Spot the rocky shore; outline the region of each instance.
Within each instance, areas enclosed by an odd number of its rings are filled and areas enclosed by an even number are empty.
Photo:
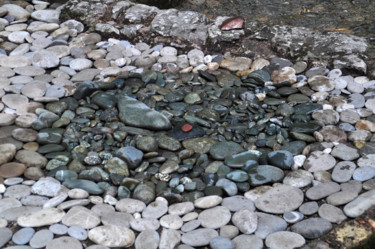
[[[36,0],[4,3],[0,6],[0,192],[0,247],[10,249],[43,248],[88,248],[93,249],[116,248],[211,248],[215,249],[246,248],[336,248],[338,244],[348,247],[358,243],[359,239],[338,238],[333,244],[318,240],[344,222],[359,217],[375,203],[375,83],[372,66],[365,55],[368,44],[363,38],[337,33],[312,33],[309,29],[278,26],[254,30],[248,22],[244,29],[222,31],[219,26],[229,17],[221,17],[211,20],[199,13],[160,9],[127,1],[100,2],[69,1],[64,6]]]

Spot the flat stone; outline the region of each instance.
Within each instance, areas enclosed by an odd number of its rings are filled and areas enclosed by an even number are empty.
[[[17,224],[22,227],[39,227],[54,224],[60,222],[65,215],[65,212],[61,210],[54,208],[47,208],[45,209],[39,210],[31,213],[31,214],[19,217],[17,220]]]
[[[254,167],[253,167],[248,170],[250,180],[249,180],[251,185],[253,186],[257,186],[269,183],[277,182],[281,181],[284,177],[284,172],[280,168],[269,165],[259,165]]]
[[[213,238],[210,242],[210,247],[213,249],[235,249],[235,244],[228,238],[223,237],[219,236],[220,237]]]
[[[40,10],[37,10],[31,13],[31,17],[39,21],[47,22],[51,23],[56,22],[58,22],[60,14],[60,11],[49,9],[44,9]]]
[[[54,235],[53,234],[50,230],[46,229],[44,229],[36,232],[30,241],[30,246],[32,246],[34,248],[45,248],[45,247],[49,242],[53,240]]]
[[[3,198],[5,199],[0,199],[0,213],[4,212],[6,210],[11,209],[13,208],[22,206],[21,202],[18,200],[14,198]]]
[[[236,154],[230,155],[225,157],[225,164],[233,168],[240,168],[244,166],[245,166],[246,162],[250,160],[258,161],[258,160],[261,155],[262,154],[258,151],[252,150],[248,151],[247,151]]]
[[[7,14],[15,17],[15,20],[24,20],[29,18],[30,17],[30,13],[26,10],[20,6],[16,4],[5,4],[1,7],[7,10]]]
[[[133,231],[128,228],[124,227],[113,226],[109,225],[104,225],[106,226],[99,226],[94,228],[89,231],[88,235],[90,240],[97,244],[104,246],[111,247],[129,247],[134,244],[135,239],[135,235]]]
[[[192,220],[187,222],[181,227],[181,231],[184,232],[189,232],[194,230],[198,228],[200,225],[201,224],[199,220]]]
[[[218,232],[216,230],[208,228],[200,228],[189,232],[188,232],[182,235],[181,240],[184,244],[194,247],[197,247],[204,246],[208,245],[210,241],[214,238],[218,236]]]
[[[38,132],[32,129],[22,128],[17,128],[12,131],[12,137],[18,140],[18,141],[27,142],[32,142],[36,140]]]
[[[303,202],[304,195],[302,191],[298,188],[286,185],[278,185],[265,193],[255,201],[255,206],[259,209],[265,212],[277,214],[280,214],[297,209]]]
[[[221,142],[217,143],[212,146],[211,147],[209,152],[212,157],[216,160],[223,160],[225,157],[233,155],[241,152],[244,150],[239,144],[232,142]]]
[[[179,216],[175,215],[170,215],[170,214],[168,215],[164,215],[160,220],[160,225],[165,228],[169,229],[173,229],[176,230],[181,228],[183,224],[183,222],[181,218]]]
[[[142,231],[137,237],[135,241],[135,248],[138,249],[157,249],[159,244],[160,237],[158,233],[156,231],[152,230],[144,230],[146,231]]]
[[[31,189],[29,186],[23,185],[12,185],[14,186],[9,186],[6,190],[4,194],[4,197],[9,197],[13,198],[20,199],[26,196],[30,195],[31,191]]]
[[[163,202],[157,201],[150,203],[144,210],[142,213],[142,217],[146,218],[155,219],[156,219],[164,215],[168,210],[168,205]]]
[[[224,198],[221,205],[227,208],[232,212],[234,212],[238,211],[242,209],[247,209],[253,211],[255,210],[255,206],[253,201],[243,196],[237,195],[238,196],[233,196]]]
[[[0,113],[0,126],[6,126],[13,125],[16,119],[16,115],[4,113]]]
[[[26,105],[29,101],[27,97],[19,94],[6,94],[6,95],[2,97],[2,102],[7,106],[12,109],[17,109],[18,107]]]
[[[265,243],[267,247],[274,249],[282,249],[297,248],[301,247],[305,244],[305,240],[302,236],[297,233],[286,231],[280,231],[272,234],[267,237]]]
[[[330,204],[336,206],[342,205],[346,204],[355,199],[358,195],[359,194],[355,191],[351,190],[344,190],[332,194],[328,196],[326,200],[328,204]]]
[[[43,156],[37,152],[24,150],[19,150],[16,155],[15,157],[19,162],[24,164],[29,167],[35,166],[36,167],[43,168],[47,163],[47,159]]]
[[[243,209],[234,213],[232,217],[232,222],[242,233],[246,234],[250,234],[254,232],[257,228],[258,222],[256,213],[247,209]]]
[[[169,204],[168,211],[169,214],[181,216],[191,212],[194,210],[194,204],[191,202],[180,202],[182,203],[178,203],[170,205]]]
[[[42,68],[53,68],[59,65],[60,60],[56,54],[47,50],[44,50],[42,49],[35,52],[32,58],[32,64],[35,66]]]
[[[90,229],[95,227],[100,224],[100,218],[94,213],[90,210],[84,207],[80,206],[75,206],[70,209],[62,219],[62,223],[65,225],[70,226],[77,225],[75,226],[80,226],[86,229]]]
[[[316,213],[317,212],[318,212],[319,207],[317,202],[313,201],[309,201],[311,202],[306,202],[302,204],[299,208],[299,210],[302,214],[307,215],[311,215]]]
[[[12,238],[13,233],[11,229],[5,227],[1,227],[0,230],[0,247],[2,247],[7,244],[10,239]]]
[[[35,231],[33,228],[29,228],[23,228],[19,230],[13,235],[12,240],[15,244],[19,245],[23,245],[28,244],[31,239],[35,233]]]
[[[222,197],[214,195],[210,196],[207,196],[199,198],[194,201],[194,206],[198,208],[205,209],[214,207],[218,205],[222,202]]]
[[[375,189],[368,191],[358,196],[357,198],[345,205],[343,210],[346,216],[353,218],[357,217],[361,215],[372,206],[375,204]]]
[[[80,71],[86,69],[91,68],[93,63],[92,62],[91,60],[83,58],[79,58],[72,60],[69,64],[70,68],[72,68],[74,70]]]
[[[59,181],[53,178],[49,177],[45,178],[43,178],[39,180],[33,185],[31,191],[33,192],[32,193],[43,196],[53,197],[57,196],[59,192],[61,189],[61,185]]]
[[[57,235],[63,235],[67,233],[68,231],[68,227],[62,224],[54,224],[49,227],[49,229],[50,231]]]
[[[291,227],[291,231],[299,234],[303,236],[304,238],[309,239],[314,239],[319,238],[330,231],[332,228],[332,224],[328,221],[324,219],[320,218],[310,218],[299,222],[295,224]]]
[[[77,239],[82,241],[87,239],[88,235],[85,229],[80,226],[71,226],[67,231],[70,236]]]
[[[100,216],[102,224],[105,225],[112,225],[124,227],[128,227],[129,229],[131,221],[135,219],[134,218],[131,214],[122,212],[105,212]]]
[[[337,182],[348,182],[351,178],[356,168],[356,164],[350,161],[343,161],[338,163],[337,163],[333,170],[332,175],[331,174],[332,180],[333,180]]]
[[[296,211],[290,211],[292,212],[287,212],[283,214],[283,219],[289,223],[295,223],[302,220],[304,217],[305,216],[301,213]]]
[[[231,218],[231,214],[228,208],[222,206],[218,206],[216,207],[210,208],[203,211],[199,214],[198,219],[201,223],[201,226],[205,228],[209,228],[216,229],[227,224],[230,220]]]
[[[366,166],[375,165],[375,154],[368,154],[370,155],[365,155],[358,159],[357,162],[358,167],[362,167]]]
[[[303,166],[304,168],[310,172],[314,172],[323,170],[324,171],[330,170],[331,169],[336,165],[336,161],[333,156],[330,155],[326,153],[319,151],[315,151],[310,154],[310,155],[306,160]]]
[[[316,75],[308,79],[308,83],[311,88],[316,91],[323,92],[327,92],[332,90],[335,88],[335,84],[334,81],[327,77],[319,75]]]
[[[219,67],[227,69],[231,71],[246,70],[250,68],[252,60],[246,57],[232,57],[234,58],[230,58],[222,60]]]
[[[159,248],[172,249],[173,249],[179,244],[181,239],[181,235],[179,231],[178,230],[170,229],[163,228],[163,229],[161,233],[159,245]]]
[[[249,247],[250,244],[252,248],[253,249],[260,249],[264,248],[263,245],[263,240],[260,238],[254,235],[246,235],[242,234],[234,238],[232,241],[235,243],[236,249],[248,249]]]
[[[331,153],[331,155],[342,160],[349,161],[355,160],[356,159],[360,156],[357,149],[353,147],[349,146],[345,144],[338,144],[338,145],[334,147]]]
[[[141,218],[137,218],[139,219],[135,219],[130,222],[131,228],[136,231],[141,232],[147,230],[155,230],[159,229],[160,225],[159,221],[157,219]]]
[[[15,55],[11,56],[4,56],[0,57],[0,66],[5,67],[14,68],[19,67],[23,67],[31,65],[31,60],[29,57],[21,55]]]
[[[318,200],[328,196],[339,191],[340,191],[340,185],[334,182],[327,182],[323,183],[320,183],[313,187],[307,190],[305,194],[307,198],[308,198],[311,200]]]
[[[347,218],[344,214],[342,210],[343,209],[341,209],[329,204],[322,204],[319,209],[318,212],[320,217],[329,221],[333,223],[335,223],[339,224]]]
[[[42,97],[45,95],[47,87],[47,84],[44,82],[35,81],[27,84],[23,87],[22,88],[21,93],[27,97],[30,98],[35,98]]]
[[[5,219],[10,222],[14,222],[17,221],[18,218],[22,216],[28,215],[36,211],[42,210],[41,209],[41,207],[27,206],[20,206],[22,207],[17,207],[10,209],[4,210],[6,211],[1,212],[0,217]]]
[[[286,230],[288,225],[285,220],[275,215],[265,214],[267,213],[256,212],[258,219],[257,230],[256,228],[255,235],[260,238],[264,239],[269,235],[275,232],[282,231]]]
[[[81,249],[83,248],[79,240],[76,239],[68,236],[63,236],[49,242],[46,247],[46,249],[67,249],[65,248],[74,249]]]
[[[297,171],[292,171],[286,175],[284,179],[283,180],[283,184],[289,185],[294,187],[301,188],[305,187],[311,184],[314,178],[312,174],[309,172],[305,170],[295,170]]]
[[[366,181],[375,177],[375,167],[371,166],[366,166],[362,167],[355,169],[353,175],[353,179],[357,181]]]
[[[282,169],[290,169],[292,166],[294,162],[292,153],[288,151],[280,150],[279,151],[275,151],[268,153],[267,157],[268,163],[269,163],[274,166],[278,167]]]
[[[135,199],[126,198],[119,200],[116,204],[116,208],[118,211],[130,213],[130,214],[137,213],[141,213],[146,207],[145,203]]]

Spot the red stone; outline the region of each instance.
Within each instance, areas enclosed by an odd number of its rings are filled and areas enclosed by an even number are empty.
[[[189,124],[184,124],[181,128],[182,131],[187,132],[191,131],[193,128],[193,126]]]
[[[243,17],[237,16],[235,17],[234,17],[224,20],[220,26],[220,30],[226,30],[239,29],[243,29],[245,20],[244,19]]]

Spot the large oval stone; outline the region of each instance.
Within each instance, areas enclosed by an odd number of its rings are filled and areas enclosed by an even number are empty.
[[[90,230],[88,234],[89,239],[94,242],[98,244],[98,245],[110,247],[129,247],[133,244],[135,240],[135,236],[134,232],[130,229],[125,227],[114,226],[108,225],[104,225],[106,226],[102,226],[96,227]]]

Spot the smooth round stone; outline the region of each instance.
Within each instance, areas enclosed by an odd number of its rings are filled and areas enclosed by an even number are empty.
[[[156,231],[152,230],[144,230],[146,231],[142,231],[137,237],[135,241],[135,248],[138,249],[157,249],[159,244],[160,237],[158,233]]]
[[[19,150],[16,155],[15,157],[19,162],[24,164],[29,167],[35,166],[41,168],[43,168],[47,163],[47,159],[43,156],[36,152],[32,151],[23,150]]]
[[[287,151],[279,150],[280,151],[275,151],[268,153],[267,158],[268,162],[272,165],[278,167],[282,169],[290,169],[293,164],[293,156],[291,152]]]
[[[170,247],[171,248],[175,248],[177,244],[181,243],[180,242],[181,235],[180,235],[179,231],[172,229],[166,229],[164,228],[161,233],[159,247],[162,248],[166,248]]]
[[[342,210],[343,209],[341,209],[329,204],[322,204],[319,209],[318,212],[320,217],[329,221],[333,223],[335,223],[339,224],[347,218],[344,214]]]
[[[100,224],[100,219],[95,213],[88,209],[84,207],[80,206],[75,206],[70,209],[62,219],[62,223],[65,225],[70,226],[77,225],[75,226],[80,226],[86,229],[94,228],[95,227],[99,224]]]
[[[210,242],[210,247],[213,249],[234,249],[236,248],[234,243],[228,238],[220,237],[221,236],[213,238]]]
[[[197,208],[205,209],[214,207],[218,205],[222,202],[222,197],[215,195],[210,195],[212,196],[207,196],[199,198],[194,201],[194,206]]]
[[[246,162],[247,162],[250,160],[258,161],[259,156],[260,158],[261,153],[257,151],[251,150],[249,151],[247,151],[232,155],[225,157],[225,164],[233,168],[240,168],[244,166],[245,166]]]
[[[30,241],[30,246],[32,246],[34,248],[44,248],[49,242],[53,240],[54,235],[53,234],[50,230],[45,229],[37,231]]]
[[[356,168],[356,164],[350,161],[343,161],[336,164],[336,165],[334,168],[331,176],[333,181],[340,182],[348,182],[351,178]]]
[[[369,180],[363,183],[363,189],[366,190],[370,190],[375,189],[375,179],[370,179],[372,180]]]
[[[342,160],[349,161],[355,160],[356,159],[360,156],[357,149],[344,144],[338,144],[338,145],[334,147],[331,153],[331,155]]]
[[[87,191],[80,189],[71,189],[70,191],[69,189],[68,195],[70,198],[75,199],[81,199],[88,198],[89,194]]]
[[[309,201],[311,202],[306,202],[302,204],[299,208],[299,210],[302,214],[307,215],[311,215],[316,213],[317,212],[318,212],[319,207],[318,203],[314,201]]]
[[[15,120],[16,120],[16,116],[12,114],[2,113],[0,113],[0,126],[8,126],[14,124]]]
[[[34,195],[30,195],[21,199],[21,203],[25,206],[43,206],[49,199],[49,198],[41,196]]]
[[[299,222],[295,224],[291,227],[291,231],[299,234],[303,236],[304,238],[309,239],[314,239],[319,238],[330,231],[332,228],[332,224],[328,221],[324,219],[320,218],[310,218]]]
[[[253,186],[257,186],[269,183],[278,182],[284,177],[284,172],[280,168],[269,165],[259,165],[249,169],[248,172],[250,180],[250,184]]]
[[[42,68],[53,68],[59,65],[60,60],[59,59],[57,55],[49,51],[42,49],[35,52],[34,53],[32,59],[32,64],[35,66]]]
[[[47,88],[47,84],[45,82],[41,82],[35,81],[27,84],[23,87],[22,88],[21,93],[29,98],[33,98],[33,99],[44,96]]]
[[[11,56],[4,56],[0,57],[0,66],[5,67],[14,68],[18,67],[22,67],[31,65],[31,61],[29,57],[22,55],[15,55]]]
[[[353,106],[354,104],[354,108],[361,108],[365,106],[365,98],[362,94],[358,93],[352,93],[354,94],[350,94],[348,99],[348,103],[352,104]]]
[[[155,230],[159,229],[160,225],[159,221],[155,219],[143,218],[139,218],[132,220],[130,223],[131,228],[134,230],[139,232],[147,230]]]
[[[355,199],[358,195],[357,191],[349,190],[342,190],[344,191],[337,192],[328,196],[326,200],[328,204],[330,204],[336,206],[346,204]]]
[[[304,168],[310,172],[323,171],[327,171],[331,169],[336,165],[336,161],[333,156],[330,155],[326,153],[319,151],[315,151],[310,154],[310,155],[306,160],[303,166]]]
[[[49,242],[46,247],[46,249],[67,249],[65,248],[74,249],[81,249],[83,248],[81,244],[77,239],[67,236],[63,236]]]
[[[239,196],[233,196],[224,198],[221,205],[227,208],[232,212],[234,212],[238,211],[242,209],[247,209],[253,211],[255,210],[255,206],[253,201],[243,196],[237,195]]]
[[[303,202],[304,194],[300,189],[291,186],[285,185],[278,185],[265,193],[255,201],[255,206],[259,209],[265,212],[277,214],[280,214],[297,209]]]
[[[33,228],[23,228],[19,230],[13,235],[12,240],[15,244],[19,245],[23,245],[28,244],[28,243],[34,235],[35,231]]]
[[[59,181],[53,178],[49,177],[41,179],[35,183],[32,187],[31,191],[35,194],[44,196],[53,197],[57,196],[59,192],[61,189],[61,185]]]
[[[234,213],[232,217],[232,222],[242,233],[246,234],[250,234],[254,232],[257,228],[258,222],[258,218],[256,214],[254,212],[247,209],[243,209]]]
[[[81,179],[78,179],[74,180],[65,180],[63,184],[67,187],[71,189],[74,188],[78,188],[82,189],[86,191],[90,194],[99,194],[103,193],[103,191],[95,182],[87,180]]]
[[[86,240],[88,235],[85,229],[79,226],[71,226],[67,231],[69,235],[70,236],[79,240]]]
[[[359,181],[366,181],[375,177],[375,167],[371,166],[366,166],[362,167],[355,169],[353,175],[353,179]]]
[[[60,181],[64,182],[66,180],[74,180],[78,178],[78,176],[76,172],[71,170],[58,170],[55,175],[55,178]],[[81,190],[87,192],[86,190],[80,189]],[[78,192],[81,193],[83,196],[83,193],[82,192]],[[75,191],[74,189],[73,193]],[[50,146],[52,145],[47,145]]]
[[[9,186],[6,190],[4,194],[4,197],[8,197],[13,198],[20,199],[26,196],[30,195],[31,191],[30,187],[29,186],[21,185],[12,185],[14,186]]]
[[[119,200],[116,204],[116,210],[123,212],[126,212],[131,214],[135,213],[139,213],[143,211],[146,207],[145,203],[141,201],[133,199],[127,198],[126,198]]]
[[[198,247],[208,245],[210,241],[214,238],[218,236],[218,232],[216,230],[208,228],[200,228],[186,233],[181,236],[181,241],[185,244],[194,247]]]
[[[343,123],[344,122],[351,124],[354,124],[360,120],[360,116],[356,111],[351,109],[346,109],[348,110],[343,110],[340,114],[340,119]]]
[[[6,163],[0,166],[0,177],[8,178],[13,177],[21,176],[23,174],[27,167],[23,164],[12,162],[8,163]]]
[[[239,230],[236,226],[232,225],[225,225],[220,228],[220,232],[219,233],[221,237],[223,237],[231,239],[235,237],[239,234]]]
[[[2,97],[2,102],[7,106],[12,109],[16,109],[27,104],[29,101],[27,97],[19,94],[7,94]]]
[[[158,201],[156,201],[151,203],[144,209],[144,210],[142,213],[142,217],[152,219],[156,219],[162,216],[166,213],[168,212],[168,206],[166,203]]]
[[[248,249],[249,247],[250,244],[252,248],[253,249],[263,249],[263,240],[260,238],[254,235],[246,235],[242,234],[234,238],[232,241],[235,243],[236,249]]]
[[[12,177],[14,178],[9,178],[5,180],[4,179],[4,184],[10,186],[19,184],[23,182],[24,180],[23,178],[19,177]]]
[[[283,179],[283,183],[294,187],[301,188],[305,187],[311,184],[313,179],[314,179],[313,175],[309,172],[304,170],[295,170],[297,171],[292,171]]]
[[[0,247],[2,247],[6,244],[7,244],[10,239],[11,239],[13,234],[11,229],[5,227],[1,227],[0,230]]]
[[[231,218],[231,214],[228,208],[222,206],[218,206],[213,208],[207,209],[203,211],[199,214],[198,219],[201,223],[201,226],[205,228],[210,228],[215,229],[219,228],[224,225],[225,225],[229,222]]]
[[[124,160],[130,167],[137,167],[140,163],[143,157],[143,152],[139,150],[132,146],[125,146],[127,147],[120,148],[120,149],[116,151],[116,155],[120,158]]]
[[[68,227],[62,224],[54,224],[50,226],[49,229],[51,232],[57,235],[63,235],[67,233],[68,231]]]
[[[24,227],[39,227],[54,224],[60,222],[65,214],[65,212],[61,210],[54,208],[48,208],[40,210],[39,210],[23,216],[19,217],[17,220],[18,225]]]
[[[187,222],[181,227],[181,231],[184,232],[189,232],[194,230],[200,226],[201,222],[198,220],[192,220]]]
[[[181,216],[191,212],[194,210],[194,204],[191,202],[181,202],[183,203],[178,203],[170,205],[169,204],[168,211],[169,214]]]
[[[340,191],[340,185],[334,182],[323,182],[325,183],[320,183],[317,185],[307,190],[305,194],[307,198],[308,198],[311,200],[318,200],[328,196],[339,191]]]
[[[74,70],[80,71],[86,69],[91,68],[93,63],[91,62],[93,61],[83,58],[79,58],[72,60],[69,64],[70,68],[72,68]]]
[[[181,228],[183,224],[183,222],[181,218],[179,216],[175,215],[166,215],[162,217],[161,217],[160,221],[160,225],[163,227],[170,229],[176,229],[176,230]]]
[[[244,150],[239,144],[232,142],[221,142],[217,143],[212,146],[211,147],[209,152],[212,157],[216,160],[223,160],[225,157],[240,153],[241,152]]]
[[[101,215],[101,220],[104,225],[113,225],[125,227],[130,227],[130,224],[132,220],[134,220],[133,216],[131,214],[120,212],[106,212]]]
[[[105,226],[107,225],[103,226],[96,227],[90,230],[88,234],[90,240],[100,245],[110,247],[129,247],[133,244],[135,240],[135,236],[133,231],[128,228],[124,227],[112,226]]]
[[[375,154],[370,154],[363,157],[359,158],[357,162],[358,167],[363,167],[371,165],[375,165]]]
[[[233,182],[227,179],[221,178],[223,179],[219,179],[214,186],[222,188],[226,193],[230,196],[236,195],[238,193],[238,189],[236,184]]]
[[[3,212],[8,209],[12,209],[13,208],[22,206],[21,202],[14,198],[3,198],[5,199],[0,199],[0,212]]]
[[[287,212],[283,214],[283,216],[284,220],[288,222],[289,223],[295,223],[302,220],[304,217],[305,216],[301,213],[296,211],[290,211],[292,212]]]
[[[335,84],[334,81],[327,77],[319,75],[314,75],[316,76],[313,76],[308,79],[308,83],[311,88],[316,91],[323,92],[327,92],[332,90],[335,88]]]
[[[300,234],[292,232],[286,231],[280,231],[272,234],[267,237],[265,243],[267,247],[274,249],[282,249],[297,248],[301,247],[305,244],[305,240]]]
[[[365,192],[357,197],[357,198],[345,205],[343,210],[346,216],[353,218],[357,217],[361,215],[368,209],[375,204],[375,189]]]
[[[255,235],[261,239],[265,239],[268,235],[278,231],[282,231],[286,230],[287,226],[288,226],[285,220],[277,216],[259,212],[255,212],[258,217],[258,222],[256,232],[255,230]]]

